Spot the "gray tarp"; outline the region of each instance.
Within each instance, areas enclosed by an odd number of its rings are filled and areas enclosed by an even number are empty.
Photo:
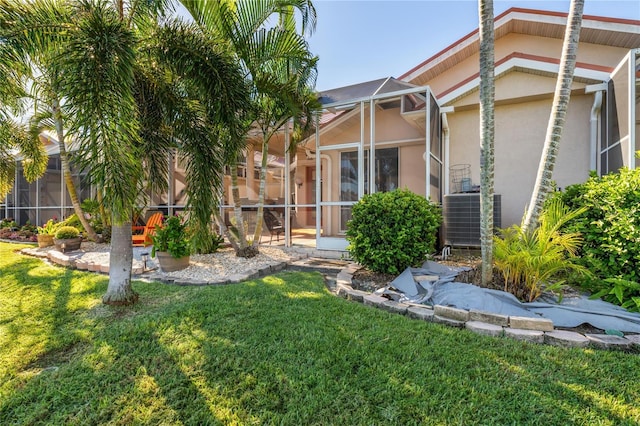
[[[511,316],[542,317],[552,320],[556,327],[575,327],[585,323],[604,330],[615,330],[626,332],[640,333],[640,314],[630,312],[620,307],[601,300],[590,300],[587,296],[565,297],[559,304],[555,299],[542,297],[537,302],[527,303],[520,302],[517,298],[509,293],[454,281],[457,274],[465,268],[451,268],[428,260],[419,268],[408,268],[381,291],[399,300],[425,304],[450,306],[468,310],[472,309]],[[394,289],[401,293],[396,293]]]

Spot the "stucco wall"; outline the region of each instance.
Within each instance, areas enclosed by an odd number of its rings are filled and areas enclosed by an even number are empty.
[[[502,195],[502,227],[520,223],[525,207],[529,201],[535,180],[545,137],[552,99],[496,106],[495,169],[495,192]],[[569,106],[566,123],[554,173],[554,179],[560,187],[585,181],[588,177],[589,167],[589,115],[593,99],[592,95],[574,95]],[[475,108],[450,114],[448,118],[451,130],[450,145],[450,165],[465,163],[471,164],[472,183],[478,184],[480,180],[479,157],[479,110]]]
[[[544,37],[519,34],[509,34],[495,41],[495,62],[499,61],[515,52],[547,58],[559,58],[562,50],[562,40]],[[427,83],[437,96],[441,93],[462,81],[478,73],[479,67],[479,54],[474,54],[431,80]],[[628,49],[584,43],[579,44],[577,61],[612,68],[616,66],[628,52]]]

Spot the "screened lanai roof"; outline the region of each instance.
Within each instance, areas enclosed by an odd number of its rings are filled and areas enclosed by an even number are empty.
[[[392,77],[389,77],[370,81],[320,92],[319,100],[322,105],[326,105],[338,103],[346,103],[380,94],[389,93],[416,87],[414,84],[403,82]]]

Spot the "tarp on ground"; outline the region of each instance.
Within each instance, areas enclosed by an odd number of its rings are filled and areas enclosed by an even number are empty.
[[[640,333],[640,314],[629,312],[623,308],[601,300],[591,300],[586,296],[578,296],[566,297],[560,302],[550,297],[540,297],[537,302],[525,303],[521,302],[512,294],[499,290],[482,288],[471,284],[456,282],[455,277],[466,268],[452,268],[428,260],[419,268],[408,268],[380,292],[390,295],[398,300],[424,304],[449,306],[468,310],[472,309],[506,315],[551,319],[556,327],[575,327],[585,324],[604,330],[616,330],[624,332]]]

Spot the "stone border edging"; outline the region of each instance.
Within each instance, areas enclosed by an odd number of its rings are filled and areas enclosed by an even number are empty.
[[[437,323],[459,328],[464,328],[478,334],[495,337],[506,337],[527,342],[564,347],[629,350],[640,350],[640,334],[623,337],[604,334],[586,334],[554,328],[552,320],[542,318],[536,318],[509,316],[488,312],[462,309],[446,306],[436,305],[432,308],[426,305],[397,302],[372,293],[353,289],[352,284],[353,274],[361,267],[355,263],[351,263],[338,274],[336,282],[336,294],[341,297],[391,312],[404,315],[414,319]]]

